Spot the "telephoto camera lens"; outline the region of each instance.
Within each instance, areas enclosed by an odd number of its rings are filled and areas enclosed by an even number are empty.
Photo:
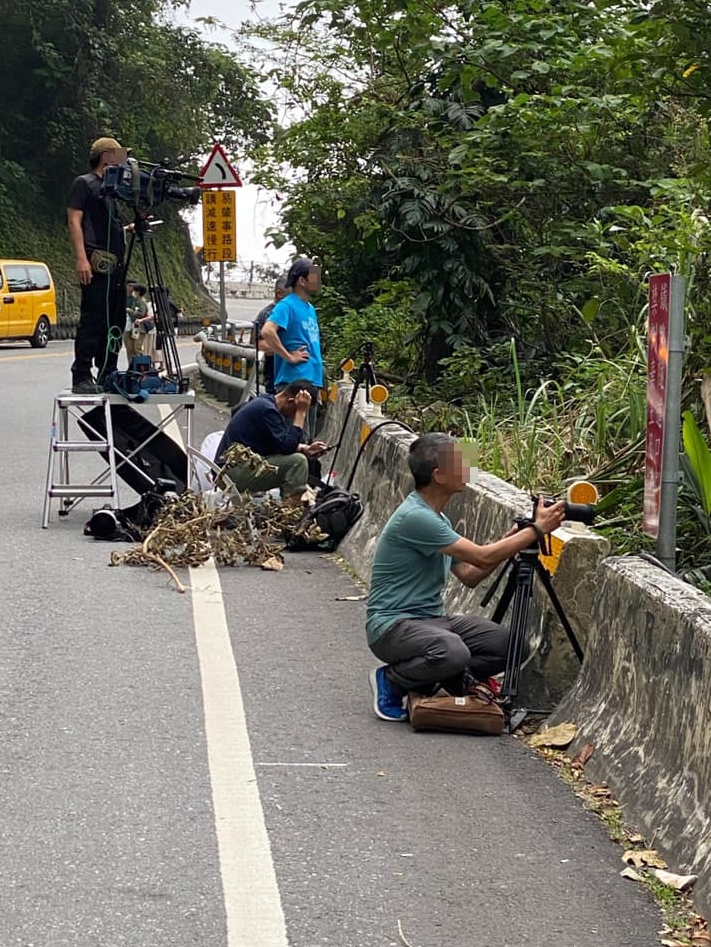
[[[91,535],[100,539],[109,539],[116,533],[120,526],[118,518],[115,511],[110,508],[106,507],[95,511],[88,524]]]
[[[577,504],[566,501],[564,505],[564,520],[583,523],[585,525],[589,526],[593,525],[596,514],[596,505],[591,503],[585,504]],[[557,502],[555,498],[549,497],[542,497],[542,505],[547,508]],[[534,502],[534,519],[535,517],[535,500]]]
[[[183,187],[171,186],[166,189],[165,195],[168,199],[187,203],[191,205],[197,205],[201,198],[202,192],[200,187],[195,187],[189,188]]]

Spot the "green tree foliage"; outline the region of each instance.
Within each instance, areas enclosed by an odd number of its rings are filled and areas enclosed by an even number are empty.
[[[707,249],[706,232],[692,222],[711,197],[708,172],[700,167],[707,150],[705,72],[708,53],[701,24],[706,4],[660,2],[641,12],[638,5],[534,0],[440,3],[303,0],[283,22],[259,30],[278,49],[272,73],[294,107],[288,125],[262,154],[262,179],[284,190],[284,235],[321,259],[334,286],[358,308],[378,299],[390,280],[410,285],[406,316],[414,321],[430,377],[442,370],[442,359],[464,344],[487,351],[512,335],[517,340],[534,377],[562,353],[596,345],[608,358],[626,344],[642,310],[645,272],[659,268],[695,269],[699,325],[707,315],[706,281],[698,265]],[[291,176],[278,175],[285,161],[295,170]]]

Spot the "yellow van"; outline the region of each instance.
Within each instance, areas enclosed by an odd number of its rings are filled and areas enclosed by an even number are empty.
[[[54,284],[48,267],[42,262],[8,259],[0,259],[0,339],[27,339],[34,348],[43,348],[51,338],[57,321],[56,296]]]

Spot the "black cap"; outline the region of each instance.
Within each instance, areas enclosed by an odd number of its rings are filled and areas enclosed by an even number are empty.
[[[286,288],[294,287],[301,277],[307,278],[311,270],[314,265],[311,259],[305,257],[301,257],[293,263],[287,274],[286,283]]]

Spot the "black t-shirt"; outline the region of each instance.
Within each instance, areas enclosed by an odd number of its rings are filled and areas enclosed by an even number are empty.
[[[169,298],[167,302],[170,312],[174,326],[177,328],[179,324],[179,316],[180,308],[175,302],[175,301]]]
[[[264,356],[263,367],[264,386],[267,393],[275,394],[275,387],[274,380],[275,376],[274,355],[266,352]],[[256,336],[258,341],[261,337],[261,331],[264,325],[277,303],[272,302],[261,310],[254,321]]]
[[[74,180],[69,194],[68,207],[83,211],[82,226],[85,247],[88,255],[95,249],[108,250],[122,260],[125,252],[125,242],[123,225],[119,217],[115,199],[100,196],[102,178],[92,172],[78,177]]]

